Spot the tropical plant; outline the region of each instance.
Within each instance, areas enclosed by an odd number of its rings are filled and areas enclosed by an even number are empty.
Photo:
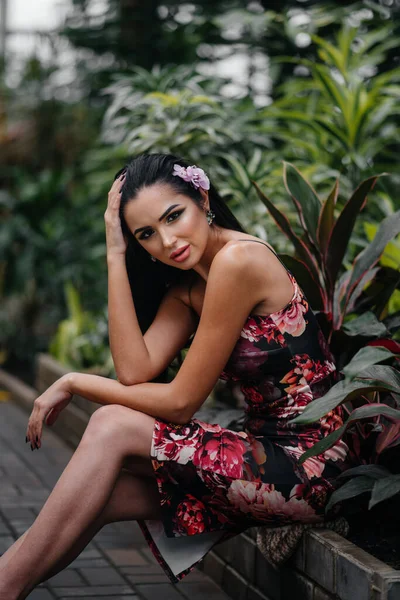
[[[388,452],[400,444],[400,376],[399,370],[400,344],[394,339],[400,331],[400,312],[389,314],[388,309],[392,295],[400,286],[399,263],[387,265],[387,245],[400,231],[400,211],[386,218],[375,232],[373,239],[356,257],[352,256],[351,236],[356,220],[366,203],[367,195],[376,183],[377,175],[360,183],[338,215],[335,207],[339,189],[338,180],[323,203],[315,191],[293,165],[285,163],[284,182],[298,213],[302,235],[296,234],[287,219],[255,184],[258,194],[279,226],[295,247],[295,256],[281,255],[282,259],[303,288],[327,335],[339,368],[344,376],[322,397],[309,404],[292,423],[309,424],[324,416],[341,403],[348,413],[344,425],[306,451],[301,458],[301,462],[330,448],[346,433],[353,462],[374,462],[387,458]],[[375,465],[364,465],[362,470],[346,471],[343,478],[361,475],[345,483],[333,496],[328,508],[338,501],[365,491],[374,489],[371,506],[397,492],[399,487],[384,484],[383,471],[374,469]],[[398,477],[389,473],[387,483],[397,481]],[[382,475],[375,487],[378,471]],[[361,424],[366,419],[375,421]]]
[[[351,256],[351,235],[359,214],[365,206],[368,193],[373,189],[378,176],[371,177],[360,184],[338,214],[337,201],[340,183],[336,181],[329,196],[322,202],[312,187],[291,163],[284,163],[284,183],[298,213],[301,235],[297,234],[287,218],[269,199],[254,181],[257,192],[280,228],[293,244],[296,256],[283,255],[282,259],[299,280],[314,309],[319,311],[321,322],[330,342],[335,331],[340,331],[344,324],[345,317],[358,312],[357,304],[362,298],[364,309],[368,306],[369,312],[362,316],[362,321],[354,320],[344,326],[348,337],[364,334],[370,336],[374,324],[373,335],[382,335],[387,329],[381,324],[377,324],[379,318],[385,316],[384,312],[389,299],[400,283],[399,273],[391,267],[376,266],[387,245],[400,231],[400,210],[383,220],[372,242],[363,249],[355,258]],[[352,267],[343,270],[344,264]],[[368,287],[367,298],[363,292]]]
[[[49,352],[62,364],[73,369],[94,373],[108,377],[113,376],[115,379],[115,372],[108,342],[108,323],[106,314],[93,315],[92,313],[83,310],[78,292],[71,283],[67,282],[64,287],[68,312],[68,318],[60,322],[56,333],[49,347]]]
[[[31,358],[36,351],[47,349],[49,335],[53,334],[64,310],[63,284],[70,279],[85,293],[85,303],[93,310],[99,310],[106,302],[106,284],[105,251],[103,207],[96,202],[85,183],[76,180],[71,170],[55,171],[45,170],[33,177],[21,169],[14,175],[19,184],[15,196],[4,193],[0,195],[0,217],[2,226],[0,232],[1,275],[0,288],[1,307],[0,320],[8,325],[2,328],[0,341],[7,349],[10,355],[23,359]]]
[[[385,60],[388,52],[398,44],[393,32],[393,23],[361,35],[361,29],[345,24],[338,32],[334,43],[313,34],[311,38],[317,49],[318,60],[281,57],[275,60],[299,64],[302,76],[291,77],[278,88],[278,97],[272,105],[263,110],[265,114],[280,120],[277,135],[284,144],[284,156],[295,159],[297,164],[309,164],[326,165],[341,175],[345,185],[354,187],[357,181],[373,172],[388,170],[396,164],[399,148],[399,109],[398,105],[400,73],[399,68],[379,72],[378,68]],[[397,183],[394,176],[392,187]]]

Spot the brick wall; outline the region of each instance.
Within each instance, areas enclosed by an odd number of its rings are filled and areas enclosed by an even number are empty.
[[[276,568],[266,561],[256,545],[256,528],[251,530],[217,546],[203,560],[201,568],[217,582],[229,595],[233,600],[400,600],[400,571],[395,570],[330,530],[309,530],[304,534],[296,552],[283,567]]]

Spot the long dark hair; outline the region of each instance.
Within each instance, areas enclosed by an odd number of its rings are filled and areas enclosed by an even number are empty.
[[[169,184],[176,193],[188,196],[200,206],[203,199],[199,191],[190,183],[185,181],[181,178],[173,175],[173,165],[177,164],[187,167],[191,164],[180,157],[169,154],[145,153],[136,157],[115,175],[115,179],[125,172],[126,176],[122,187],[120,209],[120,215],[122,230],[127,240],[126,264],[129,281],[136,312],[141,329],[143,334],[153,321],[161,301],[167,290],[172,284],[184,281],[194,271],[186,271],[164,264],[159,261],[153,262],[149,254],[139,243],[127,226],[124,216],[126,204],[134,199],[141,189],[156,184]],[[215,216],[213,223],[222,227],[247,233],[227,206],[210,181],[209,197],[210,209],[214,212]]]

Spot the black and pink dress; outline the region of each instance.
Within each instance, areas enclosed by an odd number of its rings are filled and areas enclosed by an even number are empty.
[[[288,273],[293,285],[293,296],[286,308],[268,315],[249,315],[220,378],[238,383],[246,401],[244,431],[235,431],[194,419],[182,426],[156,419],[152,441],[151,456],[160,495],[162,521],[142,520],[139,524],[155,556],[173,582],[177,582],[195,566],[213,546],[251,527],[263,525],[273,527],[295,523],[323,522],[325,507],[334,488],[333,483],[343,468],[348,448],[342,440],[321,455],[309,459],[299,466],[298,460],[305,450],[342,425],[343,410],[339,407],[311,425],[301,426],[290,423],[310,402],[326,393],[337,380],[337,373],[333,358],[308,302],[292,274]]]

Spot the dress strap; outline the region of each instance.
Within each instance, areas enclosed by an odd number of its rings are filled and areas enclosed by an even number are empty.
[[[288,272],[292,275],[285,265],[274,250],[267,244],[266,243],[259,240],[239,239],[235,241],[243,241],[260,243],[269,249],[276,257],[285,269]]]

